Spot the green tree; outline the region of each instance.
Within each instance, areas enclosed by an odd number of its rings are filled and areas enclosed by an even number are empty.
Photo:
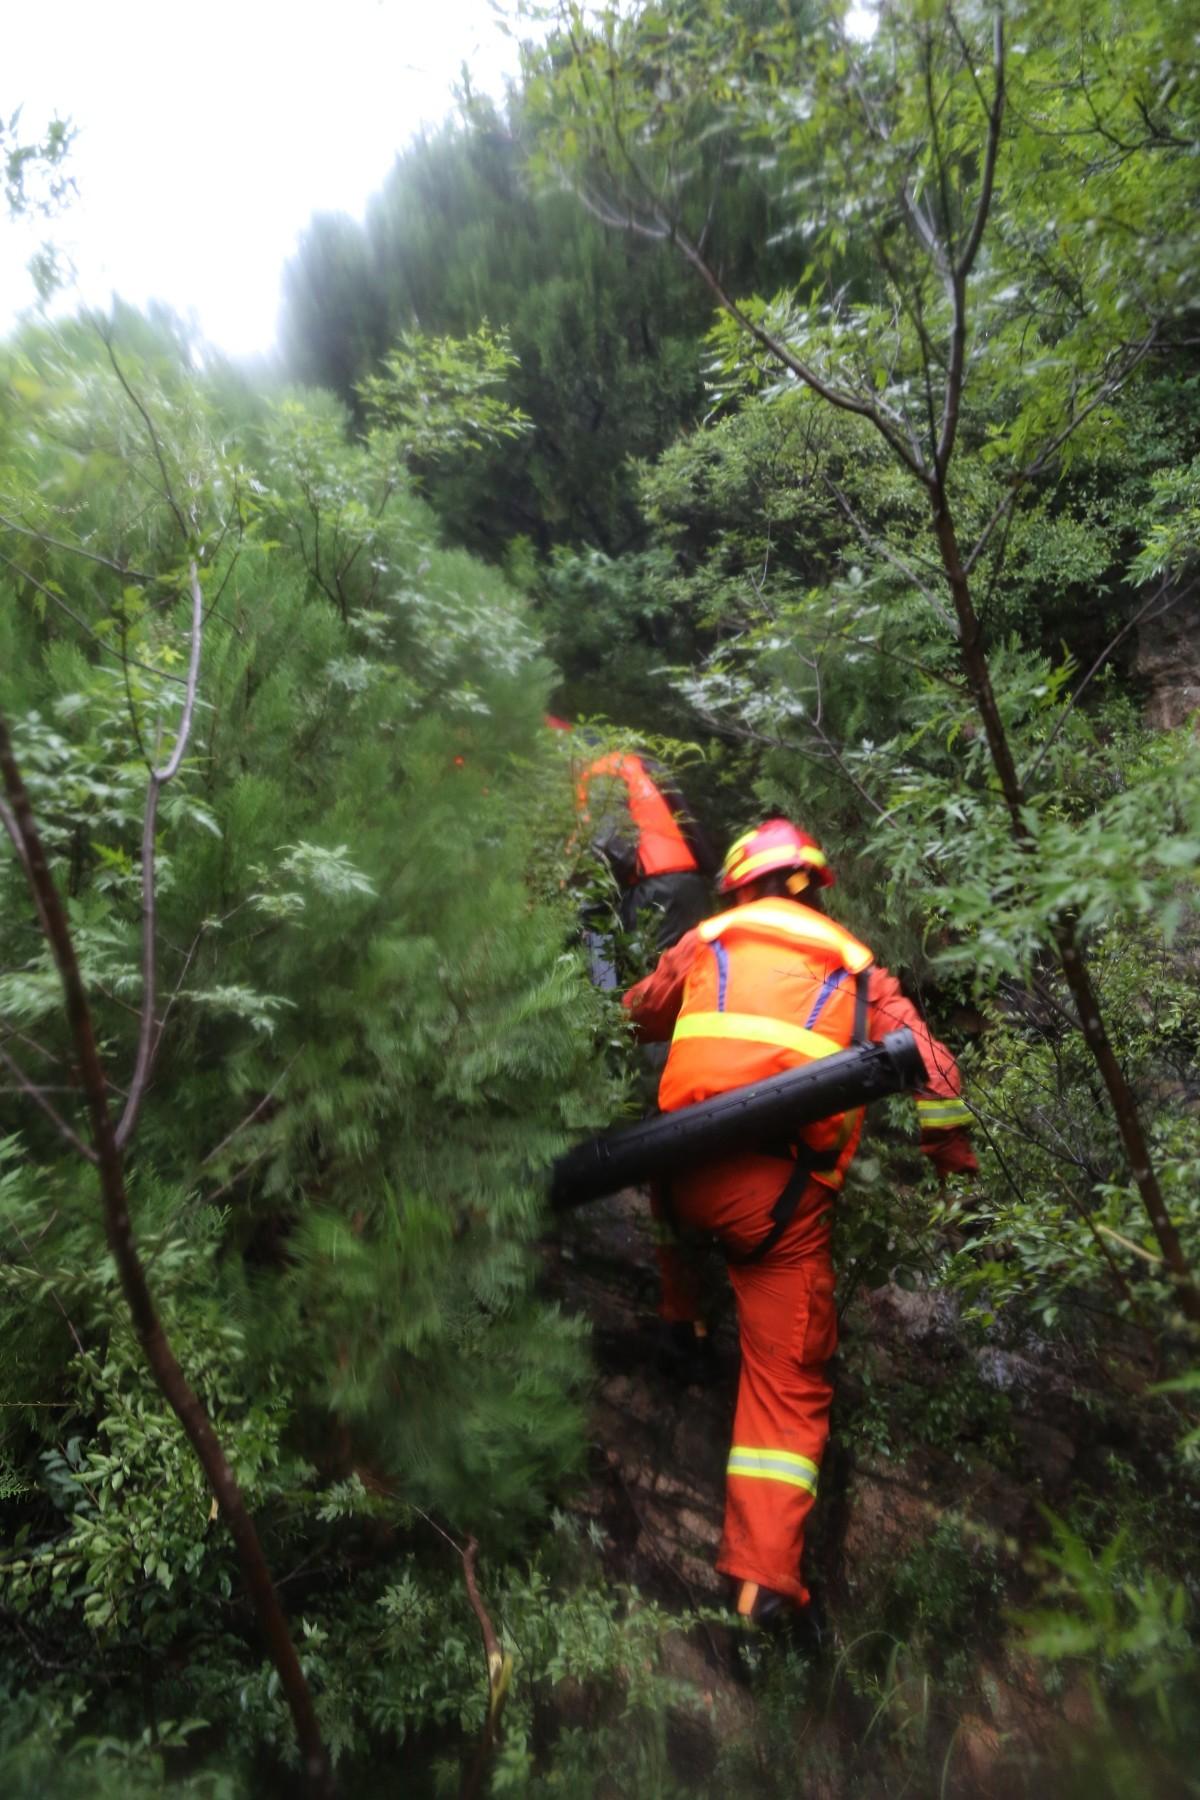
[[[1195,237],[1195,56],[1172,9],[1155,10],[1129,40],[1119,11],[1071,20],[1032,7],[979,20],[954,7],[888,9],[869,45],[852,42],[837,15],[806,31],[784,17],[761,24],[713,7],[645,7],[628,16],[564,5],[546,13],[555,27],[544,48],[528,51],[526,96],[544,179],[571,182],[592,215],[676,249],[718,306],[717,351],[726,384],[800,384],[813,398],[876,433],[925,505],[923,590],[947,626],[987,744],[995,793],[1021,870],[1049,856],[1055,794],[1031,788],[1016,764],[975,595],[1004,556],[1008,528],[1038,475],[1070,446],[1078,454],[1133,371],[1178,329],[1188,303],[1184,267]],[[690,146],[698,124],[717,119],[733,154],[767,156],[811,243],[814,277],[804,292],[740,300],[706,254],[700,227],[706,196]],[[1065,898],[1043,912],[1136,1184],[1186,1314],[1200,1320],[1200,1295],[1166,1207],[1140,1111],[1106,1029],[1074,903]],[[829,285],[852,240],[874,264],[873,277],[834,292]],[[1162,203],[1148,215],[1137,196],[1149,170]]]
[[[537,428],[523,442],[459,466],[422,470],[429,496],[455,538],[496,558],[513,536],[527,537],[542,554],[555,544],[592,545],[611,557],[637,545],[641,532],[629,459],[654,455],[703,412],[700,349],[709,307],[684,274],[640,244],[621,245],[601,223],[582,214],[569,193],[534,193],[525,175],[526,125],[522,99],[515,95],[505,115],[486,103],[471,103],[462,120],[403,152],[360,226],[339,216],[314,219],[285,278],[284,339],[291,368],[302,378],[331,388],[353,406],[358,384],[378,369],[398,335],[409,329],[466,337],[487,319],[508,332],[517,360],[508,392]],[[795,273],[795,248],[769,248],[773,220],[769,194],[753,168],[723,169],[709,230],[715,258],[733,273],[758,267]]]
[[[356,1532],[407,1543],[432,1513],[493,1551],[514,1541],[579,1454],[580,1331],[532,1291],[541,1169],[574,1124],[606,1114],[615,1093],[592,1053],[603,1010],[563,942],[569,925],[555,877],[532,889],[526,871],[564,857],[570,799],[539,728],[550,673],[513,591],[463,552],[447,552],[406,474],[415,343],[371,393],[379,423],[355,446],[336,404],[300,394],[262,405],[236,435],[220,407],[221,379],[196,376],[184,346],[126,313],[109,325],[30,334],[10,352],[0,471],[4,584],[0,709],[11,722],[0,942],[5,1320],[0,1336],[3,1490],[21,1522],[20,1550],[0,1567],[0,1601],[15,1620],[3,1676],[15,1688],[40,1679],[39,1644],[52,1637],[63,1691],[86,1726],[108,1708],[107,1731],[137,1738],[142,1684],[158,1690],[157,1711],[228,1744],[242,1766],[266,1744],[289,1756],[279,1697],[258,1673],[253,1631],[232,1594],[221,1517],[235,1524],[234,1489],[219,1486],[212,1520],[177,1427],[142,1370],[115,1295],[94,1195],[97,1162],[106,1183],[110,1237],[129,1273],[131,1224],[163,1325],[257,1515],[272,1564],[311,1565],[301,1658],[334,1754],[372,1730],[367,1698],[344,1694],[320,1635],[380,1629],[381,1574],[372,1561],[356,1589]],[[440,343],[428,355],[442,376],[446,431],[460,381],[467,435],[510,428],[510,414],[482,407],[471,354]],[[83,995],[119,1107],[106,1137],[96,1069],[82,1049]],[[141,1672],[117,1709],[103,1698],[105,1657]],[[63,1017],[55,963],[67,973],[75,1037]],[[218,1617],[217,1646],[191,1656]],[[405,1690],[400,1657],[383,1688]]]

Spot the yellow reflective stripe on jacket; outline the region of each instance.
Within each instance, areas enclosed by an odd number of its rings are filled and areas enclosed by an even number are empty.
[[[765,1015],[723,1012],[696,1012],[683,1014],[676,1022],[673,1037],[674,1044],[688,1038],[733,1039],[744,1042],[767,1044],[796,1051],[811,1061],[841,1051],[845,1046],[829,1036]]]
[[[802,946],[831,951],[841,957],[845,967],[853,973],[859,973],[874,961],[872,952],[849,933],[812,909],[797,903],[758,901],[734,908],[702,923],[698,929],[703,942],[711,942],[730,933],[762,931],[783,933]]]
[[[968,1107],[958,1098],[941,1098],[937,1099],[920,1099],[916,1101],[919,1122],[922,1128],[949,1129],[971,1125],[973,1116]]]
[[[731,1449],[727,1465],[727,1475],[736,1475],[756,1479],[774,1480],[789,1485],[798,1486],[815,1495],[818,1479],[818,1465],[809,1458],[782,1450],[734,1445]]]

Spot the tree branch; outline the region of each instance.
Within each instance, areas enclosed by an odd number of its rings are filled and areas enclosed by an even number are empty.
[[[1050,735],[1023,776],[1021,781],[1027,787],[1056,741],[1089,684],[1128,634],[1140,624],[1163,617],[1195,591],[1198,583],[1194,580],[1178,592],[1156,612],[1150,611],[1162,598],[1161,587],[1125,624],[1102,650],[1076,687],[1062,711]]]
[[[903,420],[871,401],[833,386],[824,380],[771,332],[751,320],[729,293],[706,259],[675,226],[671,226],[670,236],[722,308],[746,333],[812,391],[835,408],[863,418],[871,422],[904,466],[924,484],[928,481],[927,471],[903,437]]]
[[[189,667],[183,708],[174,747],[166,765],[151,770],[143,823],[142,848],[142,988],[137,1055],[127,1101],[115,1133],[117,1146],[123,1150],[133,1134],[152,1070],[154,1055],[161,1033],[155,1034],[155,1012],[157,969],[155,838],[159,797],[163,787],[175,776],[181,764],[192,729],[198,681],[203,625],[203,595],[194,558],[188,567],[193,602]]]
[[[30,877],[30,873],[26,849],[18,828],[16,819],[6,801],[0,795],[0,825],[13,843],[16,854],[28,881]],[[41,908],[39,896],[31,883],[31,893],[42,931],[46,932],[46,920]]]
[[[204,1167],[211,1162],[244,1130],[256,1120],[275,1097],[301,1052],[297,1052],[289,1061],[273,1085],[244,1118],[210,1151],[203,1158],[200,1166]]]
[[[994,25],[994,93],[989,118],[980,193],[970,230],[961,252],[952,265],[948,286],[952,312],[950,351],[944,394],[941,425],[934,455],[938,483],[944,482],[958,429],[966,358],[967,320],[966,285],[984,234],[992,199],[1005,102],[1005,74],[1003,20],[998,10]]]
[[[956,619],[943,605],[933,591],[908,564],[891,550],[884,540],[875,538],[853,508],[841,489],[828,477],[822,478],[865,546],[880,555],[910,582],[930,605],[946,628],[957,638],[959,629]]]
[[[22,580],[27,582],[89,637],[105,654],[117,657],[152,674],[161,679],[182,683],[182,678],[174,675],[116,651],[108,644],[58,595],[39,580],[30,572],[0,551],[0,561]]]
[[[97,328],[106,348],[110,362],[121,386],[145,424],[163,483],[163,495],[174,517],[185,543],[191,543],[191,536],[186,519],[174,495],[161,444],[150,413],[128,380],[117,357],[110,328],[97,319]]]
[[[636,218],[631,207],[623,214],[605,205],[581,186],[574,186],[573,190],[587,212],[609,228],[627,231],[660,242],[667,242],[670,237],[670,229],[654,225],[648,225]]]
[[[1095,410],[1112,396],[1150,351],[1158,336],[1159,326],[1156,321],[1144,338],[1130,349],[1117,372],[1106,378],[1088,403],[1073,413],[1068,421],[1043,448],[1032,461],[1010,478],[1008,491],[989,516],[963,564],[963,573],[969,577],[995,529],[1013,505],[1020,490],[1044,470],[1056,453]]]
[[[17,1226],[10,1219],[9,1227],[29,1258],[30,1265],[42,1280],[46,1282],[46,1289],[63,1318],[78,1352],[82,1356],[84,1352],[84,1345],[55,1287],[46,1278],[33,1257],[33,1250]],[[57,1217],[56,1211],[38,1236],[37,1242]]]
[[[473,1800],[480,1793],[492,1748],[495,1742],[511,1673],[511,1658],[502,1651],[494,1625],[483,1603],[476,1578],[477,1540],[472,1536],[461,1553],[464,1579],[469,1602],[480,1625],[487,1665],[489,1693],[489,1710],[483,1734],[460,1789],[460,1800]]]
[[[0,526],[26,537],[42,545],[72,556],[76,556],[120,575],[124,580],[150,584],[156,583],[160,578],[147,572],[124,564],[79,545],[60,540],[47,533],[23,524],[0,513]]]
[[[0,1060],[12,1075],[22,1093],[34,1102],[49,1119],[60,1135],[73,1150],[94,1165],[97,1159],[95,1151],[85,1143],[46,1097],[43,1089],[32,1083],[17,1063],[4,1049],[0,1047]]]
[[[722,308],[746,333],[808,387],[835,408],[869,419],[907,468],[922,480],[926,478],[923,466],[903,437],[904,422],[888,409],[863,396],[856,395],[827,382],[773,334],[752,321],[733,298],[701,250],[674,219],[665,216],[636,161],[625,144],[614,118],[611,128],[632,182],[645,196],[653,223],[649,225],[636,217],[632,200],[627,197],[625,212],[598,201],[575,183],[570,184],[585,207],[605,224],[661,241],[673,242]],[[623,185],[614,174],[613,179],[619,191]]]
[[[994,87],[992,104],[988,112],[988,129],[984,165],[979,198],[971,227],[955,268],[957,279],[964,280],[969,276],[982,241],[992,202],[1006,96],[1005,55],[1002,14],[998,9],[994,23],[993,52]]]

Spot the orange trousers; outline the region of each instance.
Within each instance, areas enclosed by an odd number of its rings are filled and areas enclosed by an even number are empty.
[[[727,1475],[724,1527],[717,1568],[738,1580],[756,1581],[804,1606],[810,1597],[800,1574],[805,1524],[815,1502],[833,1392],[824,1367],[838,1343],[833,1271],[829,1248],[830,1189],[811,1179],[788,1229],[760,1262],[728,1265],[737,1305],[741,1367]],[[673,1183],[669,1196],[652,1195],[652,1207],[660,1225],[658,1255],[663,1291],[661,1314],[671,1320],[696,1318],[700,1310],[693,1279],[672,1227],[715,1233],[734,1256],[750,1251],[769,1230],[771,1209],[792,1168],[780,1158],[754,1155],[721,1162]]]

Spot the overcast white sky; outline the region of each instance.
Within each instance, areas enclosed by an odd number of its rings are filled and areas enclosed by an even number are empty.
[[[5,9],[0,113],[22,105],[27,136],[57,112],[78,127],[71,166],[81,192],[51,233],[78,265],[80,300],[105,305],[114,290],[139,305],[154,297],[195,318],[208,340],[234,356],[267,351],[275,340],[282,270],[299,233],[316,210],[343,210],[358,216],[389,170],[394,155],[422,124],[445,117],[464,58],[478,87],[501,94],[504,72],[515,69],[515,48],[497,29],[485,0],[56,0]],[[0,220],[0,333],[33,295],[25,264],[37,238]]]
[[[359,217],[400,149],[421,126],[447,116],[462,62],[468,62],[475,87],[499,95],[517,60],[514,44],[499,31],[487,0],[55,0],[5,9],[0,114],[23,106],[23,136],[34,136],[57,111],[78,129],[70,163],[80,194],[50,232],[78,270],[70,303],[107,305],[114,291],[137,305],[158,298],[195,322],[210,342],[235,357],[269,351],[275,342],[283,268],[313,211],[342,210]],[[34,296],[26,264],[45,228],[10,227],[0,216],[0,335]],[[849,23],[869,36],[871,19],[856,6]]]

